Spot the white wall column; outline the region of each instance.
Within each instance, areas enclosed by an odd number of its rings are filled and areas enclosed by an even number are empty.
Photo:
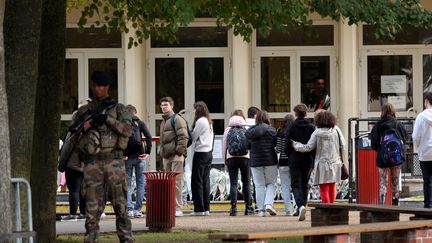
[[[341,128],[346,138],[348,137],[348,118],[359,116],[359,106],[360,102],[358,92],[359,94],[358,71],[359,69],[357,59],[358,61],[357,30],[357,26],[355,25],[350,26],[342,21],[339,24],[339,56],[338,60],[339,68],[338,89],[338,115],[338,124]]]
[[[232,75],[232,79],[233,81],[231,93],[232,101],[231,109],[227,112],[230,113],[235,109],[242,109],[246,116],[247,110],[252,103],[252,71],[251,44],[244,41],[242,36],[233,36],[232,53],[231,59]]]
[[[128,49],[128,42],[129,38],[134,31],[132,30],[127,34],[123,34],[125,65],[124,64],[125,73],[125,77],[124,81],[125,85],[125,105],[130,104],[134,105],[137,109],[139,117],[147,123],[148,121],[146,98],[146,89],[148,86],[146,80],[146,74],[147,68],[145,52],[146,50],[145,46],[145,42],[138,46]]]

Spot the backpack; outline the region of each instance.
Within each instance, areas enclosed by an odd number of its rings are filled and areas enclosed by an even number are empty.
[[[132,134],[129,138],[127,148],[132,151],[139,150],[141,150],[142,146],[142,137],[141,130],[139,124],[137,120],[133,120],[132,123]]]
[[[188,133],[188,138],[187,147],[190,147],[191,146],[193,141],[191,132],[188,125],[188,122],[179,114],[180,117],[185,120],[186,124],[186,128]],[[171,125],[173,128],[175,132],[175,119],[177,114],[175,112],[171,119]]]
[[[387,129],[384,133],[382,137],[381,146],[381,155],[383,159],[384,164],[389,167],[397,166],[403,164],[405,161],[405,153],[404,146],[403,142],[399,133],[396,129],[390,128],[392,129]]]
[[[247,139],[245,135],[247,129],[243,126],[233,126],[235,127],[231,127],[227,135],[227,149],[230,155],[235,156],[242,156],[247,154],[248,152],[248,143]]]

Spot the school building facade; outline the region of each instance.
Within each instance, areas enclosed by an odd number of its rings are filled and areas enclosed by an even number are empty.
[[[87,28],[82,34],[76,29],[80,12],[74,11],[67,15],[65,81],[62,120],[65,128],[79,101],[91,96],[89,78],[94,70],[106,71],[114,80],[110,95],[122,103],[136,105],[139,117],[146,122],[153,136],[158,136],[161,117],[159,98],[170,95],[175,101],[175,112],[181,111],[191,124],[193,117],[193,102],[200,100],[206,102],[210,110],[216,134],[221,136],[233,110],[242,108],[244,112],[252,105],[267,110],[275,124],[301,102],[306,103],[308,95],[315,87],[315,78],[320,77],[325,80],[325,88],[330,100],[329,110],[337,115],[340,126],[347,138],[347,120],[352,117],[379,117],[381,105],[389,101],[396,106],[398,117],[416,116],[423,108],[423,92],[432,90],[432,30],[417,28],[408,28],[393,40],[375,40],[372,27],[363,24],[350,26],[343,22],[337,22],[312,15],[316,36],[298,31],[287,33],[273,33],[265,37],[253,32],[250,44],[225,28],[216,26],[214,19],[198,18],[186,28],[181,28],[178,34],[178,42],[174,43],[150,38],[138,47],[126,48],[130,35],[122,33],[104,34],[101,30]],[[422,1],[422,5],[432,10],[432,1]],[[308,116],[312,118],[314,111],[312,106]],[[153,164],[157,149],[153,149]]]

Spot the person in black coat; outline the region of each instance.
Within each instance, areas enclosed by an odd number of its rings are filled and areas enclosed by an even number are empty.
[[[276,129],[270,126],[270,121],[268,113],[265,111],[258,111],[256,118],[256,125],[253,126],[246,131],[245,135],[248,140],[250,148],[250,165],[254,182],[255,182],[256,196],[256,202],[258,210],[258,216],[264,216],[266,210],[271,216],[276,216],[276,211],[273,207],[275,194],[275,185],[277,177],[277,156],[275,151],[276,141]]]
[[[309,121],[305,119],[308,109],[305,104],[299,104],[294,107],[294,113],[297,118],[288,130],[286,138],[287,144],[285,152],[288,157],[288,165],[290,168],[292,190],[297,208],[297,210],[294,215],[299,215],[299,221],[303,221],[305,218],[306,211],[305,207],[307,203],[309,188],[308,182],[313,168],[314,162],[315,150],[306,153],[296,152],[292,147],[292,140],[306,144],[309,140],[315,128]]]
[[[404,145],[407,137],[406,131],[404,127],[395,117],[395,108],[391,103],[387,103],[382,106],[381,118],[373,128],[370,134],[371,144],[372,148],[377,152],[376,163],[378,167],[380,180],[380,192],[379,203],[384,204],[387,191],[388,175],[390,170],[391,177],[392,193],[392,205],[399,205],[399,194],[401,190],[399,186],[400,175],[401,171],[401,166],[393,166],[391,167],[385,162],[381,152],[381,143],[383,135],[386,131],[393,128],[398,132]]]

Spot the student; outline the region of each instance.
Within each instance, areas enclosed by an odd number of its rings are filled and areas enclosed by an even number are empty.
[[[240,170],[242,185],[242,190],[245,206],[245,215],[253,215],[254,211],[252,205],[252,197],[250,189],[251,181],[249,161],[249,152],[247,151],[248,147],[244,148],[246,149],[245,154],[241,153],[235,154],[233,155],[229,153],[228,146],[228,142],[233,142],[228,140],[228,135],[231,129],[237,129],[238,133],[246,132],[246,122],[242,110],[235,110],[232,115],[229,121],[229,126],[225,130],[223,135],[222,152],[225,159],[225,164],[228,170],[230,181],[230,197],[231,205],[230,216],[237,216],[237,207],[238,185],[238,175]],[[246,137],[244,137],[246,141],[245,142],[247,147],[247,141]],[[230,135],[230,139],[234,139],[231,137],[236,135]],[[240,143],[243,141],[237,141]]]
[[[152,137],[146,125],[137,115],[137,111],[134,106],[129,104],[126,107],[131,114],[132,120],[133,133],[129,139],[128,145],[124,152],[125,160],[126,158],[125,165],[127,175],[128,193],[127,191],[128,211],[128,216],[133,217],[140,218],[144,216],[141,211],[142,203],[144,199],[145,189],[145,178],[144,173],[146,170],[146,159],[150,156],[152,144]],[[132,202],[132,176],[135,169],[136,189],[136,195],[135,206]],[[145,146],[143,146],[143,138],[144,136]]]
[[[297,207],[297,209],[294,215],[299,217],[299,221],[305,221],[306,209],[305,207],[307,203],[309,190],[309,179],[313,168],[314,160],[314,151],[306,153],[297,152],[292,148],[291,143],[287,143],[286,154],[290,154],[289,159],[291,179],[291,184],[292,190]],[[307,143],[315,129],[315,128],[309,121],[305,119],[308,109],[305,104],[299,104],[294,107],[294,112],[296,119],[289,129],[286,137],[287,141],[294,140],[303,143]]]
[[[382,140],[387,130],[394,129],[398,132],[404,144],[406,140],[406,131],[402,124],[395,118],[395,108],[391,103],[387,103],[382,106],[381,113],[381,119],[377,123],[372,129],[370,134],[371,140],[371,145],[373,149],[377,152],[376,161],[376,165],[378,166],[380,181],[380,190],[379,203],[384,204],[387,190],[388,176],[389,172],[391,173],[392,197],[392,205],[399,205],[399,194],[401,190],[399,185],[400,179],[401,166],[390,166],[389,161],[385,160],[382,155]]]
[[[194,206],[194,216],[206,216],[210,214],[210,172],[212,160],[213,159],[212,155],[214,135],[212,123],[207,106],[203,101],[199,101],[193,104],[195,116],[192,126],[192,137],[195,144],[194,149],[191,183],[192,195]]]
[[[342,162],[340,151],[340,144],[345,145],[345,141],[342,134],[336,126],[336,117],[330,112],[326,111],[322,111],[317,113],[314,119],[317,129],[312,134],[306,145],[298,142],[293,142],[294,149],[299,152],[309,152],[316,149],[313,182],[316,186],[318,184],[320,188],[320,192],[322,203],[334,203],[336,196],[336,183],[340,182]]]
[[[266,211],[272,216],[276,216],[277,212],[273,207],[275,194],[275,186],[277,175],[277,156],[275,151],[276,139],[276,129],[270,126],[270,121],[268,113],[265,111],[259,111],[256,116],[256,124],[248,129],[245,134],[250,145],[250,165],[256,189],[256,199],[258,212],[258,216],[263,217]]]
[[[163,166],[165,171],[179,172],[176,178],[176,211],[175,216],[177,217],[184,216],[181,208],[183,204],[182,197],[183,185],[184,161],[187,154],[188,132],[188,128],[185,120],[179,116],[175,116],[174,127],[171,124],[171,119],[173,119],[174,113],[173,109],[174,107],[174,100],[170,97],[163,97],[160,101],[161,105],[160,106],[163,113],[162,117],[163,119],[160,125],[160,155],[163,160]]]
[[[284,201],[285,207],[285,214],[290,217],[293,213],[293,206],[291,200],[291,179],[289,163],[288,156],[290,155],[285,153],[285,149],[287,141],[286,140],[286,134],[289,128],[294,121],[294,115],[289,114],[284,117],[282,126],[277,132],[276,139],[277,137],[276,144],[276,151],[279,155],[278,163],[278,167],[281,185],[282,196]]]
[[[423,178],[424,207],[425,208],[431,208],[432,204],[431,195],[432,197],[432,136],[429,134],[432,134],[432,93],[426,93],[424,99],[424,104],[425,110],[418,115],[415,122],[413,131],[412,136],[414,145],[417,149],[419,157]]]

